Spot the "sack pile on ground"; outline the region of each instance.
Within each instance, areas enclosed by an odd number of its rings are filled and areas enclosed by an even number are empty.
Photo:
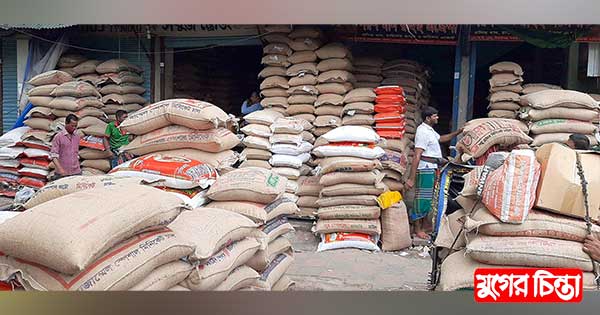
[[[377,245],[381,232],[380,215],[381,211],[376,198],[389,189],[382,182],[384,175],[381,171],[382,167],[378,159],[384,154],[384,150],[377,146],[380,138],[373,130],[364,127],[354,126],[342,126],[327,133],[317,140],[312,154],[322,159],[319,166],[321,190],[319,198],[316,203],[318,207],[317,213],[318,219],[314,229],[321,239],[318,251],[338,248],[351,247],[372,250],[379,250]]]
[[[227,265],[227,272],[233,273],[235,268],[244,269],[244,274],[255,274],[257,279],[246,286],[259,290],[276,290],[278,281],[288,281],[282,278],[293,261],[293,250],[290,242],[284,235],[293,231],[293,226],[286,220],[289,215],[297,214],[299,210],[294,201],[284,196],[287,185],[286,178],[277,174],[273,171],[257,167],[249,167],[235,170],[219,178],[208,192],[208,196],[212,201],[207,207],[227,210],[246,217],[262,232],[262,239],[254,243],[252,249],[243,247],[249,247],[248,241],[235,243],[229,246],[225,252],[215,255],[216,259],[208,259],[206,265],[199,265],[184,284],[191,289],[199,288],[203,290],[202,277],[217,265]]]
[[[306,164],[311,158],[310,152],[313,147],[312,144],[304,140],[302,134],[307,126],[309,129],[312,125],[305,120],[292,117],[277,118],[270,128],[272,134],[269,140],[272,155],[268,162],[272,168],[273,172],[288,179],[286,189],[287,197],[295,202],[298,198],[297,194],[299,186],[297,180],[302,176],[308,175],[313,169]]]
[[[382,71],[382,67],[385,61],[383,59],[375,57],[356,57],[353,61],[353,73],[356,79],[355,88],[368,88],[373,89],[381,85],[383,80]]]
[[[512,62],[499,62],[489,67],[489,71],[491,75],[489,82],[490,86],[490,92],[489,99],[490,103],[488,107],[489,110],[488,117],[495,118],[516,119],[519,111],[521,107],[519,103],[520,96],[523,91],[522,82],[523,84],[523,71],[520,65]]]
[[[94,291],[117,290],[166,290],[184,280],[194,267],[182,259],[193,253],[194,246],[166,227],[186,209],[180,199],[154,188],[135,184],[117,184],[111,187],[91,189],[77,192],[44,202],[0,224],[0,252],[0,281],[15,280],[27,290],[46,291]],[[106,200],[114,201],[107,204]]]
[[[247,124],[240,129],[245,135],[242,142],[245,148],[240,155],[240,159],[244,162],[238,167],[242,168],[247,167],[258,167],[272,169],[269,161],[272,156],[270,139],[273,134],[270,127],[275,121],[284,117],[284,114],[271,108],[257,111],[242,117]]]
[[[318,91],[318,96],[315,101],[315,114],[316,118],[313,124],[315,125],[314,136],[318,137],[337,127],[341,127],[344,107],[344,96],[353,89],[353,85],[356,81],[352,72],[353,67],[352,62],[352,55],[349,49],[341,43],[334,42],[325,45],[315,52],[320,61],[317,66],[318,73],[316,90]]]
[[[230,124],[230,117],[215,105],[197,100],[183,99],[172,99],[151,104],[132,114],[121,124],[121,128],[137,137],[120,150],[140,157],[120,165],[111,171],[112,174],[120,174],[140,177],[151,181],[160,180],[165,189],[185,195],[183,199],[190,202],[194,207],[199,205],[188,198],[200,202],[204,201],[202,195],[218,175],[232,170],[238,159],[238,154],[230,150],[240,143],[239,138],[224,126]]]
[[[594,135],[597,130],[597,125],[593,124],[599,118],[599,109],[598,102],[588,94],[570,90],[564,90],[548,89],[522,96],[520,102],[523,107],[520,114],[521,118],[530,122],[530,133],[533,138],[532,146],[538,147],[546,143],[554,142],[565,143],[568,139],[569,135],[573,133],[580,133],[588,136],[592,145],[598,144]]]
[[[298,199],[297,204],[299,208],[299,213],[291,217],[311,220],[315,220],[318,208],[317,202],[319,198],[322,187],[320,183],[320,179],[321,177],[317,175],[311,176],[301,176],[298,180]]]
[[[361,126],[371,128],[375,124],[374,113],[376,95],[372,88],[355,88],[345,95],[344,99],[344,103],[342,125],[347,126]]]
[[[38,188],[44,185],[45,175],[48,171],[47,169],[50,162],[48,153],[50,144],[47,141],[37,140],[31,136],[37,134],[43,139],[47,138],[46,131],[36,131],[26,126],[9,131],[0,137],[0,196],[14,198],[21,185],[26,185],[30,187]],[[27,176],[25,173],[35,175],[37,177]],[[36,165],[41,163],[39,171]],[[44,144],[40,147],[38,144]],[[37,175],[38,172],[42,174]]]

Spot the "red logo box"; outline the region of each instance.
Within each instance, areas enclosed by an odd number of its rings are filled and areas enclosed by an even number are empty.
[[[474,297],[476,302],[483,303],[580,303],[583,298],[583,272],[579,269],[551,268],[477,268],[474,274]]]

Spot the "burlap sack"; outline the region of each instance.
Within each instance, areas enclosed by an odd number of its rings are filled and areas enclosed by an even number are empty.
[[[257,251],[261,246],[260,242],[253,238],[246,238],[230,244],[216,253],[210,258],[196,266],[194,270],[182,284],[190,289],[194,291],[203,291],[212,290],[225,280],[230,273],[236,268],[246,263]]]
[[[288,82],[289,86],[296,86],[309,85],[313,86],[317,84],[318,83],[317,78],[315,75],[307,74],[306,75],[294,77],[290,78]]]
[[[41,86],[46,85],[55,84],[59,85],[63,83],[73,81],[73,77],[69,74],[65,72],[57,70],[52,70],[40,74],[35,76],[28,81],[28,83],[34,86]]]
[[[201,161],[210,165],[215,168],[221,172],[233,169],[233,165],[239,160],[239,154],[231,150],[227,150],[220,152],[216,153],[206,152],[200,150],[192,149],[177,149],[173,150],[160,151],[159,153],[166,155],[176,156],[180,156],[186,158]]]
[[[290,77],[300,76],[308,74],[311,74],[316,76],[320,73],[317,69],[317,64],[313,62],[309,62],[305,63],[302,63],[293,65],[286,70],[286,75]]]
[[[97,60],[87,60],[77,65],[72,68],[74,73],[76,77],[77,76],[88,74],[94,74],[96,73],[96,69],[97,67],[101,62]]]
[[[187,288],[180,285],[176,285],[168,289],[168,291],[185,291],[187,292],[192,291]]]
[[[314,112],[316,116],[332,116],[341,117],[343,113],[343,107],[339,106],[327,105],[323,106],[320,106],[316,108],[315,112]]]
[[[51,96],[52,91],[59,85],[56,84],[47,84],[49,85],[44,85],[31,88],[27,93],[28,97],[37,96],[47,96],[47,97]]]
[[[527,268],[523,266],[508,266],[490,265],[478,262],[473,259],[463,250],[452,254],[445,259],[441,266],[440,281],[436,289],[438,291],[452,291],[472,288],[475,286],[473,276],[476,270],[480,268]],[[588,272],[584,272],[582,281],[584,290],[597,290],[594,273]]]
[[[152,271],[147,277],[133,287],[128,290],[132,291],[165,291],[182,282],[188,277],[193,269],[193,267],[190,263],[180,260],[168,263],[161,266]]]
[[[520,100],[520,95],[517,93],[506,91],[502,91],[500,92],[494,93],[490,95],[490,102],[493,103],[505,101],[508,102],[517,102],[517,104]]]
[[[324,174],[335,172],[364,172],[371,171],[375,169],[382,169],[381,163],[376,160],[370,160],[358,158],[350,157],[333,157],[331,158],[323,158],[321,165],[321,173]]]
[[[286,109],[286,113],[289,115],[308,114],[314,114],[315,108],[312,104],[292,104]]]
[[[317,61],[317,57],[314,51],[295,51],[288,59],[288,60],[291,64],[312,63]]]
[[[175,233],[185,241],[195,246],[195,251],[189,256],[190,260],[194,261],[203,260],[213,256],[226,245],[243,239],[247,237],[254,237],[263,239],[265,236],[258,232],[256,223],[242,215],[227,210],[203,207],[190,211],[184,212],[172,222],[169,226]]]
[[[78,98],[92,96],[97,97],[101,97],[101,95],[94,86],[89,83],[82,81],[73,81],[69,82],[66,82],[59,85],[50,93],[50,96],[56,97],[65,96],[69,96]]]
[[[303,85],[301,86],[296,86],[292,87],[287,90],[288,95],[318,95],[319,93],[315,86],[311,85]]]
[[[291,252],[292,248],[292,244],[287,238],[283,237],[279,237],[269,243],[266,249],[258,250],[254,256],[250,258],[246,264],[253,269],[260,272],[266,269],[271,261],[275,259],[279,255],[287,252]]]
[[[321,189],[322,189],[322,185],[319,183],[321,176],[307,176],[301,177],[298,181],[299,188],[298,195],[301,196],[314,196],[318,197]]]
[[[26,120],[25,120],[24,124],[29,127],[33,129],[35,129],[47,131],[52,131],[51,126],[53,122],[54,121],[49,119],[43,118],[30,118]]]
[[[357,233],[361,233],[371,235],[381,235],[381,226],[379,220],[324,220],[318,219],[315,229],[315,233],[319,234],[323,234],[339,232]]]
[[[558,119],[547,119],[545,120],[537,121],[530,126],[530,132],[533,134],[558,133],[568,133],[593,134],[597,128],[594,124],[576,120]]]
[[[343,220],[350,219],[354,220],[367,219],[379,219],[381,212],[380,208],[377,206],[346,205],[345,205],[340,206],[322,207],[317,210],[317,214],[319,219],[328,220],[337,220],[341,219]]]
[[[199,150],[216,153],[231,149],[240,143],[239,138],[229,130],[224,128],[205,130],[195,130],[185,127],[176,125],[172,125],[151,132],[135,138],[130,144],[122,148],[123,151],[129,152],[135,155],[142,155],[155,152],[186,148]]]
[[[502,91],[506,91],[513,92],[521,94],[523,90],[521,84],[509,84],[511,85],[501,86],[491,86],[489,90],[490,93],[496,93]]]
[[[325,116],[318,116],[313,123],[315,127],[319,128],[320,127],[329,127],[331,128],[340,127],[342,123],[342,120],[340,116],[327,115]]]
[[[333,58],[331,59],[323,60],[318,63],[317,68],[320,72],[324,72],[334,70],[339,70],[352,71],[354,70],[352,62],[348,59]]]
[[[260,89],[262,90],[272,88],[282,88],[287,89],[290,87],[288,83],[288,79],[286,77],[280,76],[270,76],[272,77],[265,78],[260,85]]]
[[[207,194],[207,196],[213,200],[222,201],[248,201],[264,203],[270,203],[281,197],[286,188],[287,179],[277,175],[271,171],[265,169],[255,168],[245,168],[230,172],[222,176],[212,185]]]
[[[293,31],[289,34],[289,38],[294,39],[316,38],[318,39],[319,38],[323,36],[323,32],[318,28],[310,26],[295,26]]]
[[[475,260],[479,262],[488,264],[552,268],[578,268],[584,271],[592,271],[593,269],[591,257],[582,251],[582,243],[570,241],[546,238],[530,237],[499,237],[479,235],[480,236],[474,236],[467,234],[467,253]]]
[[[343,108],[343,113],[347,115],[352,115],[350,114],[359,115],[372,115],[374,112],[374,105],[373,103],[363,102],[356,102],[345,105]]]
[[[84,270],[73,275],[66,275],[31,262],[0,255],[0,270],[7,268],[16,273],[18,281],[28,290],[45,291],[105,291],[109,290],[118,291],[131,289],[139,283],[153,286],[147,280],[152,277],[154,271],[159,270],[163,266],[184,257],[194,249],[189,245],[184,243],[171,231],[165,228],[156,231],[139,234],[115,246],[109,250],[93,264]],[[185,263],[188,274],[191,269],[191,265]]]
[[[479,123],[470,125],[468,129],[466,127],[462,137],[457,144],[457,149],[461,152],[463,152],[467,155],[462,157],[464,162],[470,158],[478,158],[483,154],[491,147],[495,145],[511,145],[528,144],[532,142],[531,138],[522,132],[518,124],[506,119],[493,120],[483,121]]]
[[[405,188],[401,180],[397,180],[386,178],[381,182],[387,186],[390,191],[404,191]]]
[[[93,107],[87,107],[75,112],[66,110],[56,109],[52,109],[52,114],[58,117],[65,117],[72,113],[76,115],[80,120],[77,126],[81,128],[80,124],[84,120],[82,119],[89,116],[98,118],[102,119],[105,118],[105,112],[101,109]],[[95,119],[96,124],[103,124],[105,125],[107,124],[103,121],[100,123]],[[94,125],[90,124],[88,125]]]
[[[140,75],[134,72],[126,71],[115,73],[109,73],[103,74],[99,76],[95,83],[96,86],[100,86],[108,84],[121,84],[125,83],[144,84],[144,79]]]
[[[323,84],[330,83],[339,83],[343,84],[347,82],[355,82],[356,80],[353,74],[348,71],[342,70],[332,70],[320,73],[317,79],[319,83]]]
[[[358,88],[359,89],[354,89],[344,96],[344,103],[349,104],[347,103],[364,102],[372,102],[375,100],[376,96],[372,89]]]
[[[93,168],[96,169],[100,170],[104,172],[107,172],[111,170],[111,167],[110,160],[106,159],[97,159],[95,160],[85,160],[81,162],[81,167]]]
[[[287,67],[291,65],[289,61],[288,62],[288,57],[284,55],[275,54],[271,54],[263,57],[261,61],[261,64],[268,66]]]
[[[291,40],[288,38],[288,34],[286,33],[282,33],[276,32],[278,33],[273,33],[263,36],[263,39],[268,43],[278,43],[289,44]]]
[[[267,234],[268,243],[270,243],[277,239],[277,238],[290,232],[293,232],[294,230],[293,226],[288,222],[287,218],[281,217],[270,221],[265,225],[261,229],[263,233]]]
[[[316,118],[316,116],[312,114],[299,114],[292,116],[295,118],[305,120],[310,123],[312,124]]]
[[[357,81],[357,82],[370,83],[374,83],[378,85],[383,81],[383,77],[379,75],[367,74],[356,74],[355,72],[355,77]]]
[[[521,108],[520,104],[518,103],[513,102],[509,101],[502,101],[498,102],[490,103],[488,107],[489,110],[496,111],[498,110],[503,111],[516,112],[520,110]]]
[[[334,94],[343,95],[347,93],[352,90],[353,87],[351,83],[321,83],[316,86],[316,87],[320,94]]]
[[[96,150],[88,148],[84,148],[79,150],[79,155],[82,159],[87,160],[108,159],[112,157],[113,156],[112,152],[108,151],[104,151]]]
[[[254,270],[246,265],[243,265],[236,268],[228,275],[226,279],[213,289],[213,291],[236,291],[241,289],[246,288],[254,284],[261,276]]]
[[[400,152],[406,151],[405,150],[407,149],[409,140],[406,138],[404,138],[400,140],[398,139],[385,139],[378,144],[384,149]]]
[[[318,97],[314,104],[317,108],[319,106],[328,105],[339,106],[344,104],[344,96],[339,94],[325,94],[321,93]]]
[[[350,51],[344,44],[340,43],[329,43],[317,50],[316,53],[319,59],[344,58],[352,59],[352,55]]]
[[[353,195],[359,192],[364,195],[371,195],[378,196],[387,190],[387,188],[384,184],[380,183],[376,185],[367,185],[353,184],[343,183],[324,187],[321,191],[321,197],[327,197],[344,196]]]
[[[225,126],[229,119],[228,115],[221,109],[214,105],[209,103],[195,100],[179,99],[172,99],[155,103],[145,107],[135,113],[131,113],[125,121],[121,123],[121,127],[127,131],[137,135],[143,135],[155,130],[166,127],[172,124],[180,125],[186,127],[197,130],[204,130],[216,128],[220,126]]]
[[[145,104],[147,100],[143,97],[137,94],[107,94],[109,95],[104,95],[102,98],[102,102],[106,104],[122,104],[120,105],[129,104]]]
[[[272,54],[278,54],[290,57],[292,55],[292,51],[290,47],[286,44],[282,43],[271,43],[273,44],[269,44],[264,47],[263,48],[263,54],[267,55]]]
[[[345,184],[370,185],[376,185],[380,183],[383,179],[384,175],[381,171],[377,170],[374,170],[366,172],[334,172],[323,175],[320,179],[319,183],[323,186],[330,186],[347,183]]]
[[[566,143],[569,139],[570,133],[544,133],[546,134],[541,134],[533,136],[533,141],[531,144],[532,147],[539,147],[545,144],[550,143]],[[594,136],[588,135],[588,139],[589,139],[592,146],[598,143]]]
[[[269,126],[257,124],[249,124],[240,129],[245,135],[249,136],[253,136],[267,138],[271,136],[272,132]]]
[[[284,275],[272,286],[271,291],[278,292],[288,291],[291,288],[295,285],[295,282],[291,280],[288,276]]]
[[[318,208],[317,201],[319,198],[320,197],[312,196],[300,196],[297,202],[298,207],[313,208]]]
[[[490,86],[493,87],[502,87],[511,85],[515,85],[519,84],[523,82],[523,78],[521,76],[513,74],[514,73],[496,73],[498,74],[493,74],[490,80],[489,81]]]
[[[259,149],[249,148],[245,148],[240,154],[241,161],[242,160],[260,160],[267,161],[272,157],[272,153],[270,151]]]
[[[489,72],[493,74],[500,73],[511,73],[518,76],[522,76],[524,72],[523,71],[520,65],[517,64],[513,62],[509,62],[505,61],[504,62],[500,62],[493,65],[489,67]]]
[[[501,118],[512,119],[516,119],[518,115],[517,112],[513,111],[505,110],[492,110],[488,113],[488,117],[493,118]]]
[[[258,75],[259,78],[266,78],[272,76],[286,76],[286,70],[288,70],[284,67],[267,66]]]
[[[251,124],[259,124],[269,126],[274,123],[276,119],[284,117],[282,114],[272,110],[264,109],[266,110],[256,111],[247,115],[243,117],[245,121]]]
[[[406,205],[401,201],[388,209],[382,210],[381,217],[381,221],[382,233],[381,237],[382,243],[382,249],[385,251],[397,251],[408,247],[412,245],[412,240],[410,234],[410,229]]]
[[[289,42],[290,47],[295,51],[314,51],[318,49],[318,48],[322,46],[322,44],[321,40],[312,38],[299,38]]]
[[[66,67],[72,68],[85,61],[86,61],[86,57],[80,55],[74,54],[63,54],[59,59],[56,66],[61,68]]]
[[[599,117],[598,111],[594,110],[578,108],[555,107],[547,109],[542,109],[540,110],[527,107],[521,108],[520,118],[533,121],[537,121],[547,119],[570,119],[582,121],[591,121]]]
[[[562,87],[555,85],[539,83],[535,83],[531,84],[527,84],[523,85],[523,89],[522,93],[525,94],[530,94],[541,91],[551,89],[561,90],[563,88]]]
[[[260,103],[263,107],[267,108],[276,107],[287,108],[289,104],[288,103],[287,98],[283,97],[270,97],[268,98],[264,98]]]
[[[317,201],[318,207],[329,207],[334,206],[353,205],[376,206],[378,205],[377,201],[377,197],[372,195],[356,195],[352,196],[348,196],[330,197],[321,198]]]
[[[302,136],[301,134],[275,134],[270,137],[269,138],[269,142],[272,144],[291,144],[299,146],[303,141]]]
[[[242,169],[243,168],[247,168],[251,167],[256,168],[256,167],[266,169],[271,171],[272,167],[269,163],[268,161],[260,160],[256,160],[248,159],[241,163],[238,168]]]
[[[94,84],[100,79],[100,75],[99,75],[96,73],[89,73],[91,74],[86,74],[78,76],[77,79],[77,80],[81,81],[85,81],[89,83]]]
[[[123,71],[133,71],[132,66],[127,59],[112,59],[99,64],[96,68],[96,72],[101,73],[99,74],[111,73],[115,73]]]
[[[288,96],[287,89],[277,88],[268,88],[270,89],[265,89],[261,90],[260,95],[266,98],[275,97],[286,97]]]
[[[107,250],[119,242],[141,231],[166,225],[174,219],[184,208],[179,198],[154,188],[140,185],[129,185],[112,188],[101,188],[77,192],[39,205],[0,226],[0,247],[5,254],[34,262],[67,274],[72,274],[82,271]],[[106,200],[112,200],[112,203],[107,203]]]
[[[546,90],[522,96],[520,100],[521,105],[539,109],[546,109],[554,107],[578,108],[593,109],[598,110],[598,102],[593,99],[592,97],[587,94],[576,91],[566,90]]]
[[[293,262],[293,256],[284,253],[277,256],[261,274],[259,279],[255,281],[251,286],[254,287],[258,290],[265,290],[270,291],[272,287],[285,273],[289,268]]]
[[[62,97],[53,98],[45,107],[49,107],[55,109],[62,109],[70,111],[78,111],[86,107],[91,107],[102,108],[104,105],[98,98],[94,97],[87,97],[79,98],[64,96]],[[43,104],[39,106],[44,106]]]

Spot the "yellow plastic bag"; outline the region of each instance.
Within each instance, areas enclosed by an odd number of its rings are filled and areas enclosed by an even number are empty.
[[[386,209],[399,202],[403,200],[403,198],[400,192],[396,191],[389,191],[380,195],[377,199],[377,201],[379,205],[382,209]]]

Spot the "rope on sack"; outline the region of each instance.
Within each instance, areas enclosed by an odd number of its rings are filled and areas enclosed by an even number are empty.
[[[577,151],[576,154],[576,159],[577,173],[580,179],[581,184],[582,188],[582,192],[584,197],[585,219],[587,232],[587,236],[592,234],[592,226],[590,214],[589,209],[589,200],[588,183],[585,177],[584,170],[581,162],[580,155]],[[598,265],[593,259],[590,254],[590,259],[592,260],[593,268],[593,273],[594,271],[596,285],[598,290],[600,290],[600,273],[598,269]]]

